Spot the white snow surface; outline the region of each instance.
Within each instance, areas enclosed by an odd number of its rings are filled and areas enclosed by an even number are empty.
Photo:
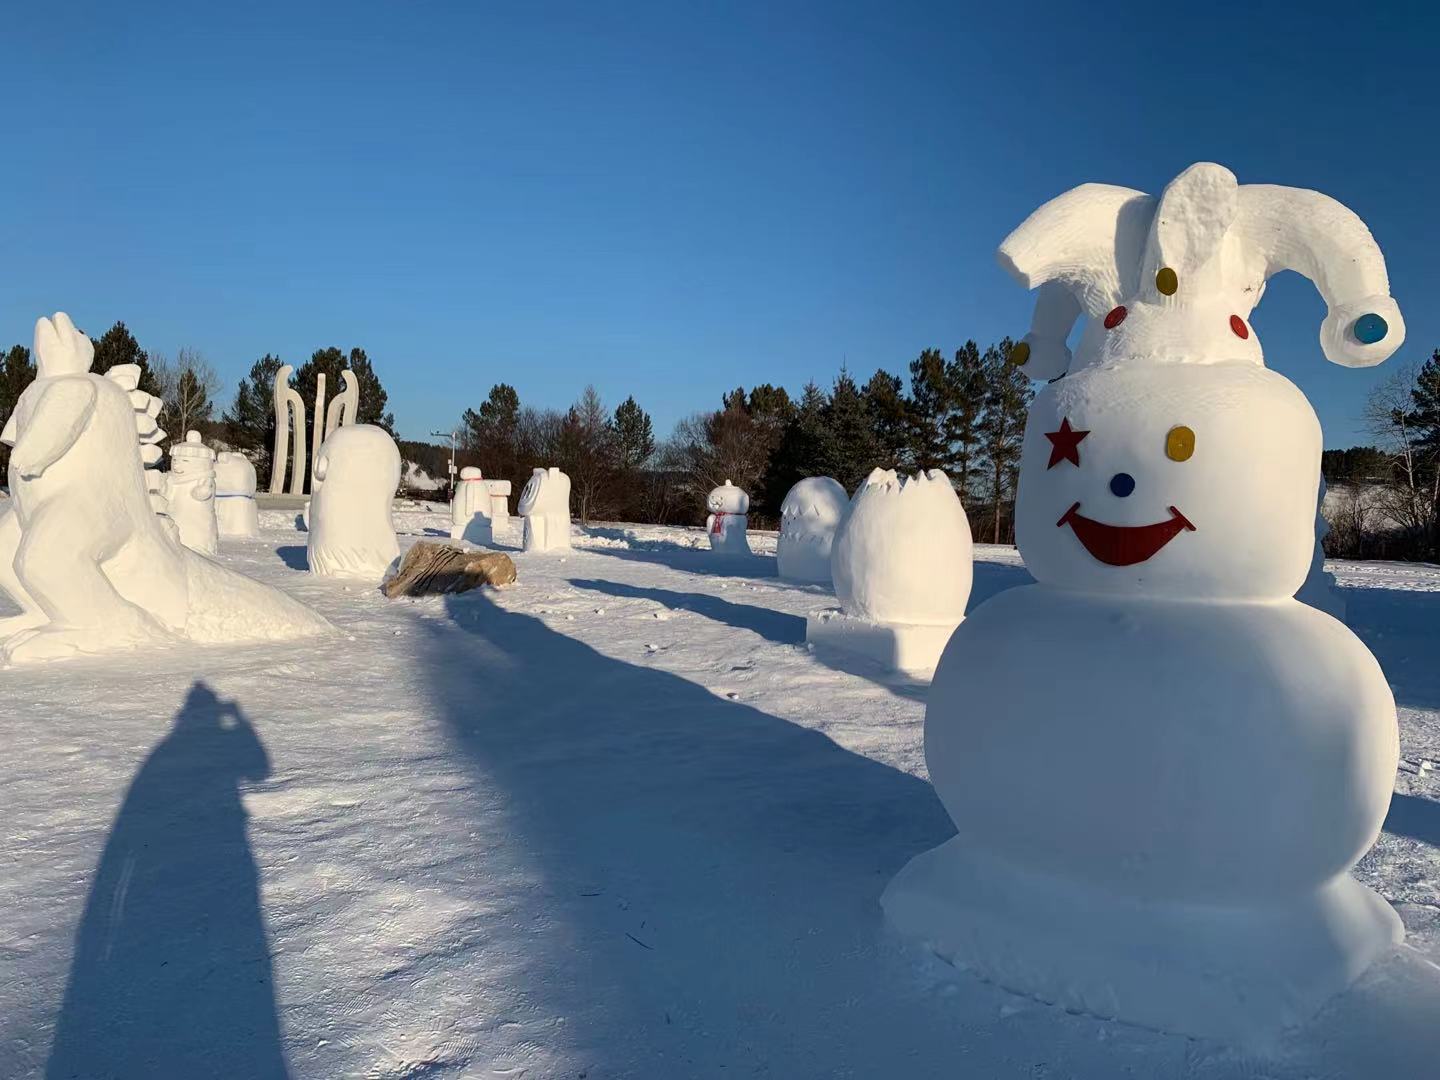
[[[618,525],[576,529],[574,552],[515,557],[520,582],[505,591],[387,602],[374,587],[305,575],[305,540],[286,513],[262,511],[259,539],[222,541],[219,560],[310,603],[342,631],[308,642],[219,648],[190,645],[6,672],[0,788],[0,1076],[453,1077],[976,1077],[1175,1078],[1428,1077],[1440,1063],[1440,616],[1440,566],[1330,562],[1349,605],[1351,625],[1380,659],[1400,707],[1401,761],[1386,831],[1355,873],[1399,909],[1409,944],[1262,1061],[1211,1044],[1075,1015],[1008,993],[934,959],[885,930],[877,898],[898,868],[954,831],[926,780],[922,743],[925,686],[860,667],[835,669],[803,647],[804,615],[834,602],[828,592],[775,579],[774,533],[750,532],[756,556],[716,566],[702,530]],[[1029,578],[1013,549],[977,545],[972,606]],[[395,514],[403,545],[449,532],[445,507]]]

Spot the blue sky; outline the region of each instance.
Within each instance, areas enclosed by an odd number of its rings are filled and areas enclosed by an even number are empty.
[[[993,263],[995,244],[1038,204],[1069,186],[1095,179],[1154,191],[1196,159],[1226,163],[1242,180],[1314,187],[1344,201],[1366,219],[1384,248],[1410,336],[1397,361],[1424,359],[1440,343],[1437,114],[1433,64],[1440,17],[1422,6],[1168,5],[1062,4],[776,3],[553,3],[29,4],[6,11],[0,86],[6,155],[0,187],[0,340],[27,342],[35,316],[63,308],[94,333],[123,318],[147,348],[198,347],[221,371],[226,402],[249,363],[268,350],[298,364],[320,345],[365,346],[387,386],[402,434],[447,428],[497,380],[515,384],[525,404],[565,406],[591,381],[611,405],[633,392],[661,432],[737,384],[829,382],[843,362],[861,379],[881,366],[899,372],[920,349],[1024,332],[1030,301]],[[1316,342],[1324,305],[1303,278],[1275,278],[1254,320],[1271,365],[1296,381],[1317,406],[1330,447],[1362,441],[1358,420],[1366,391],[1391,365],[1361,373],[1326,364]]]

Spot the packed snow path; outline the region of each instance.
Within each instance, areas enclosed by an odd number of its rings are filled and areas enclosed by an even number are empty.
[[[386,602],[376,590],[303,575],[305,540],[285,516],[265,513],[259,540],[224,542],[221,559],[312,603],[346,632],[302,645],[175,649],[4,672],[0,788],[0,1076],[681,1078],[688,1077],[1422,1077],[1440,1063],[1440,775],[1440,567],[1335,563],[1355,628],[1381,659],[1401,707],[1402,759],[1388,831],[1357,873],[1399,907],[1415,949],[1363,983],[1263,1063],[1200,1043],[1073,1015],[1000,990],[918,954],[884,932],[876,898],[898,867],[951,831],[923,773],[923,687],[858,667],[840,671],[804,648],[804,615],[830,596],[774,579],[774,534],[752,534],[757,557],[717,564],[698,529],[591,528],[572,553],[516,555],[521,581],[508,591]],[[1012,549],[978,547],[973,605],[1028,578]],[[400,513],[402,544],[448,530],[444,512]]]

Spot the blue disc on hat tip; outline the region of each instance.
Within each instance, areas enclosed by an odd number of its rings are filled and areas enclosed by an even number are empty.
[[[1388,332],[1388,325],[1383,317],[1375,313],[1367,313],[1356,320],[1352,328],[1352,332],[1355,338],[1363,344],[1368,345],[1374,344],[1382,340]]]

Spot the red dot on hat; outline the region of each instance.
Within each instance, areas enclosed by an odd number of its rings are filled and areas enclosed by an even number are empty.
[[[1126,319],[1127,309],[1123,306],[1118,306],[1113,309],[1104,317],[1103,324],[1106,329],[1113,329]]]
[[[1249,330],[1244,320],[1237,315],[1230,315],[1230,326],[1235,335],[1243,340],[1249,338]]]

